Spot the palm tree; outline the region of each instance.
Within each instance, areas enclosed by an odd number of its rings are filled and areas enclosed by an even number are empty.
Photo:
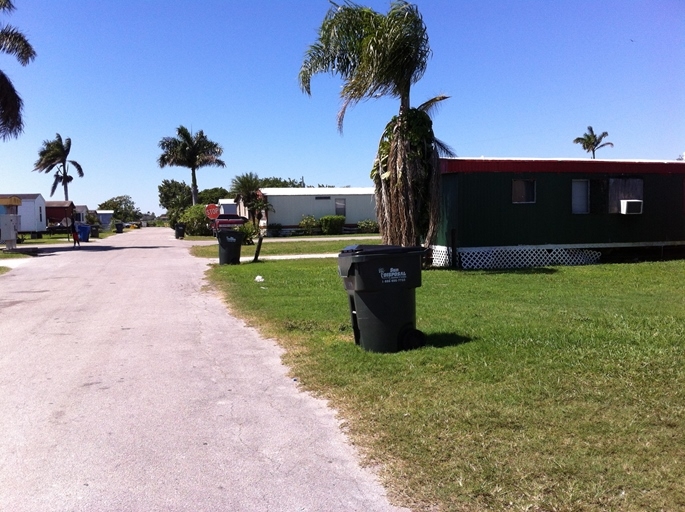
[[[6,140],[12,137],[17,137],[23,130],[23,121],[22,116],[23,102],[8,76],[0,70],[0,138]],[[0,26],[0,51],[10,55],[14,55],[23,67],[35,58],[36,53],[24,35],[11,25]],[[8,14],[14,10],[14,6],[11,0],[0,0],[0,10]]]
[[[219,158],[223,154],[223,149],[219,144],[208,139],[202,130],[194,135],[182,125],[177,128],[177,137],[165,137],[159,141],[159,146],[163,151],[158,160],[158,164],[162,168],[168,165],[186,167],[191,170],[191,189],[193,206],[198,204],[198,189],[196,175],[197,169],[207,166],[225,167],[225,163]]]
[[[49,173],[56,168],[54,179],[50,194],[51,197],[56,190],[57,186],[61,184],[64,190],[64,195],[65,201],[69,201],[68,188],[68,184],[73,180],[73,176],[69,174],[69,164],[73,165],[79,177],[83,177],[84,173],[80,164],[73,160],[67,160],[71,149],[71,139],[67,137],[64,141],[58,132],[54,140],[45,140],[42,147],[39,151],[39,158],[34,165],[34,171]]]
[[[452,154],[448,147],[436,141],[428,112],[439,102],[448,97],[442,96],[430,100],[417,109],[410,107],[410,87],[424,75],[431,52],[425,25],[416,6],[402,0],[392,2],[387,16],[368,8],[360,6],[348,0],[342,5],[332,4],[318,32],[318,39],[307,51],[299,75],[300,86],[305,93],[311,94],[311,77],[322,72],[340,75],[344,83],[341,91],[342,105],[338,115],[338,127],[341,131],[347,107],[366,99],[388,96],[398,98],[400,102],[399,112],[387,126],[379,145],[379,150],[371,175],[376,187],[376,210],[384,244],[416,245],[423,240],[426,245],[430,244],[439,220],[438,196],[439,184],[438,152],[445,150],[445,154]],[[426,216],[427,222],[419,220]]]
[[[583,135],[583,137],[578,137],[572,141],[575,143],[581,144],[584,150],[592,154],[592,159],[595,159],[595,151],[606,146],[612,147],[615,145],[610,142],[606,142],[602,143],[603,139],[608,136],[608,132],[604,132],[599,135],[596,135],[592,127],[593,126],[588,126],[588,132]]]
[[[234,203],[242,201],[245,207],[248,211],[248,216],[256,227],[257,213],[255,206],[262,198],[260,190],[261,185],[261,181],[257,174],[251,172],[236,176],[232,179],[229,194],[234,196]]]
[[[435,236],[440,216],[439,156],[454,156],[453,150],[434,136],[430,115],[447,96],[438,96],[415,108],[410,108],[404,116],[396,116],[387,124],[379,145],[379,149],[371,173],[375,186],[377,220],[384,242],[393,245],[417,245],[423,239],[425,245],[429,246]],[[401,169],[401,172],[392,173],[392,169]],[[400,222],[392,221],[399,218]]]

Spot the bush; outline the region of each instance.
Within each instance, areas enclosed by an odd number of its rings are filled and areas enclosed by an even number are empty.
[[[368,218],[367,220],[363,220],[358,222],[357,226],[360,233],[379,233],[379,226],[377,222]]]
[[[343,233],[343,229],[345,222],[345,216],[339,215],[327,215],[329,216],[324,216],[319,219],[320,224],[322,233],[326,235],[338,235]]]
[[[246,222],[248,223],[241,225],[236,229],[243,234],[243,238],[242,245],[254,245],[254,238],[258,236],[258,232],[254,225],[250,222]]]
[[[320,224],[313,215],[303,215],[302,219],[298,225],[306,235],[312,235],[316,233],[320,230]]]
[[[180,215],[179,222],[186,224],[185,225],[185,234],[193,236],[207,236],[212,234],[207,217],[206,218],[204,207],[203,205],[196,205],[188,208]]]

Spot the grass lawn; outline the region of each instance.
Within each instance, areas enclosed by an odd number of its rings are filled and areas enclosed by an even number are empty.
[[[368,354],[354,345],[346,298],[335,260],[291,260],[213,267],[208,274],[229,299],[233,310],[286,347],[285,362],[305,388],[328,398],[344,419],[347,430],[368,464],[377,464],[395,502],[419,510],[479,511],[483,510],[592,511],[684,510],[685,502],[685,261],[558,268],[501,272],[423,271],[423,287],[417,289],[417,327],[427,333],[427,348],[395,354]],[[259,273],[265,282],[253,282]]]
[[[9,259],[22,258],[31,257],[29,256],[24,254],[18,253],[9,252],[9,253],[1,251],[0,252],[0,260],[3,259]]]
[[[299,242],[267,243],[263,243],[259,256],[291,255],[304,254],[316,254],[339,253],[345,246],[356,244],[365,244],[369,245],[380,244],[380,239],[367,239],[357,240],[351,237],[349,240],[325,241],[307,241],[306,239]],[[193,246],[190,253],[198,257],[218,258],[218,244],[204,246]],[[256,245],[250,245],[241,247],[241,257],[254,256]]]
[[[31,256],[18,253],[7,253],[0,250],[0,275],[1,275],[11,270],[9,267],[2,266],[1,261],[5,259],[26,258]]]

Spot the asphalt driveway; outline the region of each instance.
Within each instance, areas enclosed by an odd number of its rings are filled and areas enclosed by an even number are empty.
[[[0,509],[10,511],[393,511],[372,472],[359,466],[355,450],[347,443],[333,412],[324,402],[300,391],[280,362],[280,348],[230,315],[220,297],[202,286],[207,261],[188,255],[189,243],[175,240],[171,229],[147,228],[88,243],[79,249],[52,247],[0,277]]]

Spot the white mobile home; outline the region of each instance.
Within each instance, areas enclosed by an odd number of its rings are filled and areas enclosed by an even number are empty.
[[[20,217],[20,224],[18,229],[18,233],[35,234],[46,232],[47,221],[46,210],[46,202],[42,195],[38,193],[36,194],[0,194],[0,197],[8,197],[13,196],[21,199],[21,204],[17,208],[17,213]]]
[[[220,214],[237,214],[237,205],[234,200],[235,199],[229,198],[231,199],[219,199]]]
[[[376,220],[375,210],[374,187],[364,187],[362,188],[262,188],[261,192],[267,202],[271,204],[274,211],[266,212],[262,221],[262,225],[280,224],[284,230],[296,228],[304,216],[311,215],[318,219],[324,216],[333,215],[340,215],[345,216],[345,226],[354,228],[359,221],[371,219]],[[237,215],[248,216],[244,205],[239,203]]]

